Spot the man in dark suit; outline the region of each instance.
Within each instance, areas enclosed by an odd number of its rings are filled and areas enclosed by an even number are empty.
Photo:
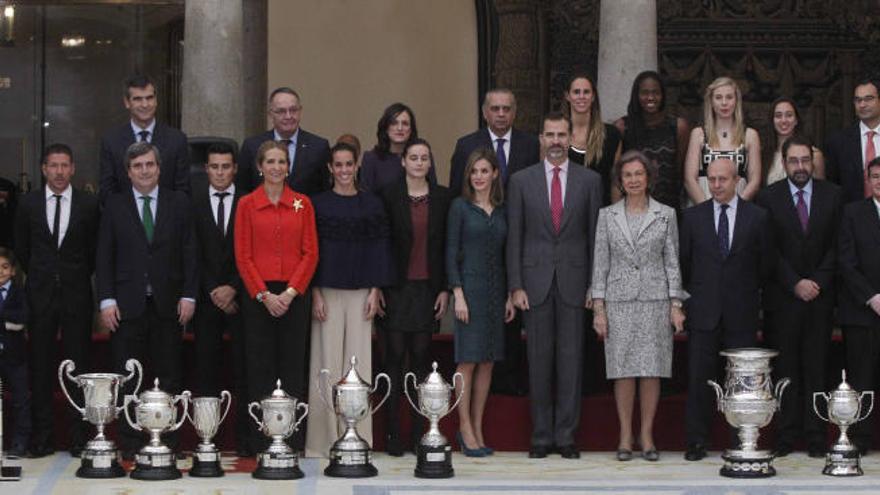
[[[156,121],[157,98],[155,86],[149,76],[137,75],[128,79],[125,84],[124,104],[130,115],[130,121],[107,132],[101,139],[99,193],[101,204],[105,205],[109,196],[117,192],[129,192],[131,185],[125,165],[126,151],[133,142],[149,142],[158,148],[162,158],[161,186],[165,189],[190,193],[187,137],[181,131]]]
[[[684,287],[691,296],[686,302],[688,337],[689,378],[686,410],[687,460],[696,461],[705,457],[715,398],[707,384],[708,379],[717,379],[720,349],[755,346],[758,326],[761,288],[772,273],[773,263],[772,238],[767,211],[736,196],[736,167],[730,159],[722,158],[710,163],[707,170],[711,199],[684,211],[680,231],[680,263]]]
[[[93,308],[91,277],[94,270],[96,241],[99,218],[98,200],[95,196],[72,187],[71,180],[75,172],[72,150],[66,144],[54,144],[47,147],[42,160],[42,173],[46,181],[45,187],[33,191],[24,197],[17,212],[15,224],[16,253],[27,276],[26,291],[30,307],[40,309],[30,313],[30,358],[32,373],[33,432],[30,451],[33,456],[42,457],[54,452],[54,434],[53,393],[56,385],[58,349],[56,338],[61,329],[62,359],[72,359],[81,371],[88,371]],[[71,453],[77,456],[87,439],[86,425],[73,409],[65,406],[67,424],[71,429]]]
[[[482,114],[488,126],[458,139],[452,156],[449,181],[451,194],[455,197],[460,195],[465,178],[463,176],[467,161],[472,152],[481,147],[495,150],[501,169],[502,183],[506,186],[510,176],[514,173],[540,161],[540,144],[535,136],[512,127],[516,114],[516,102],[514,94],[509,89],[497,88],[486,92],[482,107]],[[493,367],[492,387],[495,392],[521,396],[525,388],[518,378],[522,362],[523,342],[521,337],[522,321],[519,316],[505,325],[505,358]]]
[[[570,140],[570,122],[561,113],[552,113],[545,117],[540,138],[545,160],[514,174],[509,182],[507,259],[508,285],[514,305],[524,312],[529,366],[530,406],[533,426],[529,458],[544,458],[555,445],[562,457],[571,459],[580,457],[574,438],[580,418],[583,343],[585,306],[590,302],[587,294],[592,270],[591,262],[598,212],[603,198],[600,176],[590,169],[570,164],[567,157]]]
[[[846,353],[847,378],[853,389],[860,391],[875,390],[877,368],[880,361],[880,255],[880,165],[880,156],[868,163],[868,171],[872,194],[870,198],[845,205],[840,231],[838,249],[838,271],[842,283],[838,296],[838,319],[843,331]],[[871,446],[873,422],[869,420],[860,422],[850,428],[850,438],[864,455]]]
[[[192,318],[198,290],[197,241],[190,212],[191,202],[184,193],[159,186],[161,164],[158,148],[148,142],[131,144],[126,153],[126,166],[132,187],[107,198],[98,236],[96,274],[102,324],[112,331],[111,350],[115,368],[122,373],[126,359],[135,358],[145,364],[144,383],[151,384],[157,377],[163,390],[176,394],[181,388],[181,328]],[[120,445],[126,457],[130,457],[142,438],[123,422],[120,426]],[[130,382],[125,388],[128,394],[134,384]]]
[[[239,457],[249,457],[253,455],[249,437],[251,430],[245,402],[244,351],[239,296],[242,292],[242,283],[235,263],[234,248],[234,219],[236,207],[242,194],[234,183],[237,170],[233,149],[225,142],[209,145],[205,167],[209,184],[204,190],[193,192],[193,207],[198,243],[200,283],[199,298],[195,314],[196,388],[194,392],[198,395],[218,396],[221,389],[220,371],[224,361],[223,336],[227,329],[232,337],[234,395],[236,399],[236,446]]]
[[[291,88],[282,87],[274,90],[269,97],[268,112],[273,124],[273,128],[263,133],[247,138],[242,145],[238,162],[239,166],[236,182],[237,187],[244,193],[250,192],[262,182],[255,163],[256,155],[259,146],[266,141],[273,140],[285,143],[288,147],[290,168],[287,182],[293,190],[308,195],[312,195],[330,189],[329,172],[326,164],[330,161],[329,142],[324,138],[308,132],[300,127],[303,108],[298,93]]]
[[[844,203],[870,197],[872,194],[866,170],[866,164],[880,155],[880,96],[877,91],[880,86],[880,79],[868,78],[859,82],[854,90],[853,102],[859,122],[835,133],[827,140],[825,148],[826,166],[828,178],[842,187],[843,191]]]
[[[842,210],[842,199],[840,188],[833,184],[813,178],[813,154],[811,141],[797,135],[786,140],[781,149],[787,180],[777,182],[760,192],[757,202],[768,211],[776,255],[776,268],[763,293],[764,335],[769,346],[781,352],[772,365],[776,380],[786,376],[792,380],[783,397],[781,410],[777,413],[776,456],[784,456],[791,452],[795,443],[803,437],[807,442],[809,457],[825,457],[826,426],[813,411],[813,393],[825,390],[826,366],[833,322],[837,236]]]

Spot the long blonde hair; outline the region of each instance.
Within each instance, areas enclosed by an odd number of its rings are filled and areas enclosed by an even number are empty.
[[[593,94],[593,98],[590,110],[590,126],[587,139],[586,147],[585,166],[601,161],[603,157],[603,151],[606,135],[604,123],[602,119],[598,90],[593,77],[586,72],[580,71],[575,71],[569,78],[566,85],[566,95],[571,89],[571,85],[578,79],[586,79],[590,84]],[[572,122],[571,113],[571,109],[566,98],[564,100],[564,111]]]
[[[704,94],[703,115],[703,126],[706,140],[710,147],[717,148],[721,146],[716,131],[717,129],[712,101],[714,91],[723,86],[732,86],[735,92],[736,104],[733,117],[734,123],[732,139],[735,146],[739,146],[743,144],[745,140],[746,129],[744,121],[741,90],[735,81],[731,78],[723,76],[717,78],[707,86]]]

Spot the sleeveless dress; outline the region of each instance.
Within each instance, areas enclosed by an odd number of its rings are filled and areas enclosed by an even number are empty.
[[[748,168],[748,154],[744,142],[733,150],[715,150],[709,145],[705,130],[703,129],[704,138],[701,150],[698,181],[701,188],[706,198],[711,198],[707,176],[707,169],[709,164],[717,159],[726,158],[731,160],[735,165],[739,179],[736,186],[736,193],[740,196],[746,185]],[[687,204],[692,205],[695,204],[689,199]]]
[[[662,203],[679,211],[682,205],[683,179],[681,167],[678,162],[677,119],[673,116],[667,116],[661,124],[655,127],[639,126],[633,126],[629,117],[624,116],[625,130],[623,138],[623,151],[636,150],[643,152],[646,156],[654,161],[658,171],[657,177],[651,192],[652,197]]]

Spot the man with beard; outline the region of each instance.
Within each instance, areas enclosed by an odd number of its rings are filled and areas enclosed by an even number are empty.
[[[825,453],[825,424],[814,413],[812,403],[813,392],[825,390],[826,365],[832,328],[837,237],[842,208],[842,196],[840,188],[833,184],[813,178],[813,148],[809,140],[796,134],[783,143],[782,154],[787,180],[777,182],[762,191],[756,201],[768,211],[775,244],[776,268],[763,293],[764,335],[769,346],[781,352],[773,364],[775,378],[788,377],[791,383],[783,396],[782,408],[777,415],[776,456],[785,456],[791,452],[795,443],[802,438],[807,445],[809,457],[823,457]]]

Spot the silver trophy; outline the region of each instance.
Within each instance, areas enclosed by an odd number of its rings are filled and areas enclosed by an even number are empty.
[[[167,480],[181,478],[181,473],[176,466],[176,453],[161,441],[161,434],[178,430],[185,421],[187,404],[191,395],[190,391],[185,391],[175,397],[159,388],[159,379],[155,378],[153,389],[142,392],[139,396],[132,394],[125,397],[124,407],[126,420],[131,427],[138,431],[146,430],[150,436],[150,441],[135,454],[136,463],[130,478],[141,480]],[[133,421],[129,413],[129,404],[135,404],[135,421]],[[177,419],[177,404],[183,407],[180,419]]]
[[[727,357],[725,386],[724,390],[712,380],[707,381],[715,390],[718,402],[718,410],[722,412],[730,425],[738,429],[739,449],[726,449],[721,458],[726,462],[719,472],[722,476],[738,478],[760,478],[773,476],[777,473],[772,465],[773,455],[769,450],[758,450],[759,429],[769,424],[780,403],[781,395],[790,382],[789,378],[783,378],[773,387],[771,381],[771,372],[770,359],[778,355],[778,351],[759,348],[740,348],[721,351],[720,355]]]
[[[343,378],[330,387],[329,370],[323,369],[319,372],[317,384],[319,394],[327,406],[332,409],[345,425],[345,433],[331,446],[329,466],[325,469],[324,474],[331,477],[358,478],[376,476],[379,472],[371,462],[371,446],[357,433],[356,424],[377,410],[389,396],[391,384],[387,374],[379,373],[376,377],[376,382],[373,387],[359,376],[356,369],[357,358],[353,355],[350,360],[350,368]],[[377,406],[371,408],[370,395],[375,393],[382,378],[386,380],[388,390]],[[328,388],[332,390],[332,401],[326,400]]]
[[[116,418],[123,407],[117,406],[119,389],[137,374],[138,378],[134,390],[136,394],[140,387],[143,371],[140,363],[134,359],[127,359],[124,368],[130,372],[128,376],[112,373],[90,373],[72,376],[71,372],[75,370],[75,363],[71,360],[65,360],[59,365],[58,378],[64,395],[73,407],[82,414],[84,419],[97,427],[97,435],[87,443],[81,454],[81,465],[76,472],[76,476],[84,478],[112,478],[125,476],[125,472],[119,463],[118,451],[113,441],[105,438],[104,428]],[[82,389],[84,398],[84,407],[77,406],[66,389],[64,376]]]
[[[248,407],[249,414],[255,421],[260,431],[271,437],[272,442],[265,452],[259,453],[257,457],[257,468],[252,474],[253,478],[261,479],[282,480],[303,478],[304,474],[298,466],[298,455],[283,441],[294,433],[307,415],[309,410],[308,405],[286,394],[281,387],[281,381],[277,379],[276,388],[270,396],[260,401],[250,403]],[[253,411],[254,407],[262,410],[262,421],[257,417]],[[296,413],[301,408],[302,412],[297,419]]]
[[[852,444],[847,434],[848,427],[867,418],[872,411],[874,402],[874,391],[867,391],[860,393],[852,389],[846,381],[846,371],[842,369],[842,382],[837,389],[828,394],[816,391],[813,395],[813,409],[820,418],[839,427],[840,435],[826,456],[826,464],[823,470],[823,474],[833,476],[860,476],[864,474],[860,466],[860,454],[858,448]],[[827,417],[822,416],[817,406],[817,400],[820,396],[827,402]],[[871,399],[866,413],[862,415],[862,405],[866,396]]]
[[[218,397],[196,397],[191,400],[191,415],[187,409],[188,417],[201,440],[193,454],[193,463],[188,475],[195,477],[220,477],[225,475],[220,463],[220,453],[215,444],[211,441],[229,411],[231,404],[231,394],[224,389]],[[226,399],[226,406],[221,415],[221,405],[224,398]]]
[[[422,384],[417,384],[417,377],[413,372],[409,372],[405,375],[404,390],[408,400],[414,409],[429,420],[429,428],[419,442],[417,456],[417,465],[415,469],[415,476],[422,478],[449,478],[455,475],[452,465],[451,447],[447,439],[439,430],[439,421],[456,407],[460,401],[464,392],[464,384],[463,375],[457,371],[452,378],[452,385],[448,384],[437,370],[437,361],[432,363],[432,371]],[[456,378],[460,383],[461,392],[450,408],[450,393],[454,393]],[[414,387],[418,392],[418,405],[414,403],[409,393],[410,377]]]

